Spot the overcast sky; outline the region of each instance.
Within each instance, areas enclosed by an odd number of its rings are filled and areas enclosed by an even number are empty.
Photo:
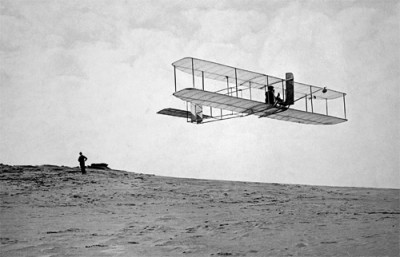
[[[88,158],[88,163],[105,162],[112,168],[161,175],[198,178],[321,185],[400,188],[399,86],[400,82],[399,1],[130,1],[0,1],[0,162],[8,164],[49,164],[77,166],[78,153],[82,151]],[[186,120],[155,114],[164,107],[185,108],[185,103],[172,96],[174,86],[172,62],[187,56],[191,56],[284,78],[286,72],[293,72],[295,80],[346,92],[347,122],[332,126],[305,125],[268,119],[250,117],[200,125],[188,124]]]

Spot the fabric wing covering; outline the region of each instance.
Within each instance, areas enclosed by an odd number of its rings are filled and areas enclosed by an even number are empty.
[[[286,109],[288,110],[267,116],[269,118],[280,120],[293,122],[305,124],[322,125],[332,125],[344,122],[347,120],[331,116],[319,114],[317,113],[312,113],[294,109]]]
[[[324,125],[340,123],[346,121],[345,119],[314,113],[305,112],[299,110],[276,107],[260,102],[211,92],[201,90],[193,88],[187,88],[174,93],[174,95],[184,101],[191,102],[203,106],[209,106],[215,108],[241,113],[248,115],[253,114],[262,117],[266,117],[281,120],[307,124],[324,124]]]
[[[239,113],[250,114],[263,111],[269,107],[264,103],[241,98],[234,97],[222,94],[206,91],[201,90],[193,88],[188,88],[179,91],[173,94],[175,96],[185,101],[194,103],[198,105],[205,106],[209,106],[215,108],[231,111]]]
[[[195,73],[194,76],[207,78],[209,79],[222,81],[226,82],[228,77],[228,82],[232,84],[238,82],[238,85],[245,85],[260,89],[270,85],[274,85],[279,86],[281,82],[285,81],[284,79],[260,73],[250,71],[225,65],[217,63],[189,57],[185,57],[173,63],[172,65],[179,70],[189,74]],[[312,95],[314,99],[333,99],[343,97],[344,93],[328,89],[324,90],[324,88],[301,83],[294,81],[294,91],[295,99],[298,99]]]

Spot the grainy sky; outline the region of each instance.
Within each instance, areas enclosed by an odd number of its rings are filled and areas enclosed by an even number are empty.
[[[340,186],[381,187],[400,187],[399,170],[400,139],[399,132],[399,66],[400,60],[399,1],[133,1],[0,1],[0,162],[10,164],[51,164],[77,166],[78,152],[82,151],[89,158],[88,162],[106,162],[113,168],[153,174],[184,177]],[[187,124],[185,120],[155,114],[159,110],[166,107],[184,108],[184,102],[172,96],[174,88],[172,62],[186,56],[191,56],[284,78],[285,72],[293,72],[297,81],[331,88],[347,93],[346,100],[348,122],[333,126],[315,126],[251,117],[201,125]]]

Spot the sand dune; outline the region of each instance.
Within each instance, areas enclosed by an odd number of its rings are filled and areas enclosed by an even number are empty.
[[[77,168],[50,166],[14,166],[0,165],[0,195],[1,199],[0,228],[1,256],[237,256],[399,256],[399,223],[400,219],[399,196],[400,190],[392,189],[349,188],[201,180],[163,177],[120,171],[88,169],[88,175],[81,175]]]

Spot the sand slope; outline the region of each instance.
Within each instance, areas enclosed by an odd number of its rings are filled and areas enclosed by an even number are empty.
[[[49,166],[14,166],[0,165],[0,195],[1,199],[0,228],[1,256],[237,256],[399,256],[399,223],[400,219],[399,196],[400,190],[328,187],[199,180],[162,177],[111,170],[88,170],[88,175],[81,175],[76,168]]]

